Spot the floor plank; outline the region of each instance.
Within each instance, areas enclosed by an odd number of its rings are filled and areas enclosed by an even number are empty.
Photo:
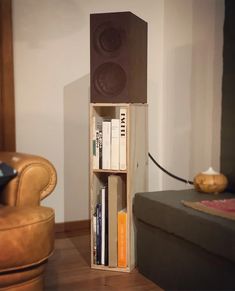
[[[70,236],[72,237],[61,236],[61,238],[57,238],[55,242],[55,250],[53,255],[48,261],[45,277],[45,291],[53,290],[64,291],[75,291],[79,290],[84,291],[117,291],[121,290],[134,291],[162,291],[162,289],[140,274],[136,269],[129,273],[95,270],[90,268],[90,243],[89,245],[90,238],[88,234],[82,234],[84,235]]]

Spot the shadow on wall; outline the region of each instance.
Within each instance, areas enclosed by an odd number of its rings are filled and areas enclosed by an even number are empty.
[[[89,183],[89,106],[89,85],[90,75],[88,74],[81,78],[65,86],[64,91],[64,209],[65,221],[75,221],[88,219]]]

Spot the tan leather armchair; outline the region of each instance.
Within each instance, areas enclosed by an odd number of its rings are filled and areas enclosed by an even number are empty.
[[[43,290],[43,274],[48,257],[52,254],[54,246],[54,210],[48,207],[40,206],[40,201],[50,194],[54,190],[56,183],[56,171],[52,164],[47,160],[41,157],[37,156],[19,153],[0,152],[0,160],[12,166],[18,172],[17,176],[8,183],[0,193],[0,290],[23,291],[36,291]]]

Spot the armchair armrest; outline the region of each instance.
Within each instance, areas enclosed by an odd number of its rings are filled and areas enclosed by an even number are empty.
[[[53,191],[56,185],[57,178],[56,171],[53,165],[47,160],[39,156],[13,152],[0,152],[0,161],[4,162],[12,167],[17,170],[17,176],[10,181],[4,188],[0,195],[0,203],[11,206],[35,206],[40,204],[40,200],[44,199],[47,196]]]

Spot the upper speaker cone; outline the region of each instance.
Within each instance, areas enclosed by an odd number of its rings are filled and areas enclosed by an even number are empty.
[[[110,22],[104,23],[97,28],[94,34],[94,43],[96,51],[107,56],[114,56],[118,54],[120,49],[122,45],[122,40],[121,31],[118,29],[112,26],[113,25]]]

